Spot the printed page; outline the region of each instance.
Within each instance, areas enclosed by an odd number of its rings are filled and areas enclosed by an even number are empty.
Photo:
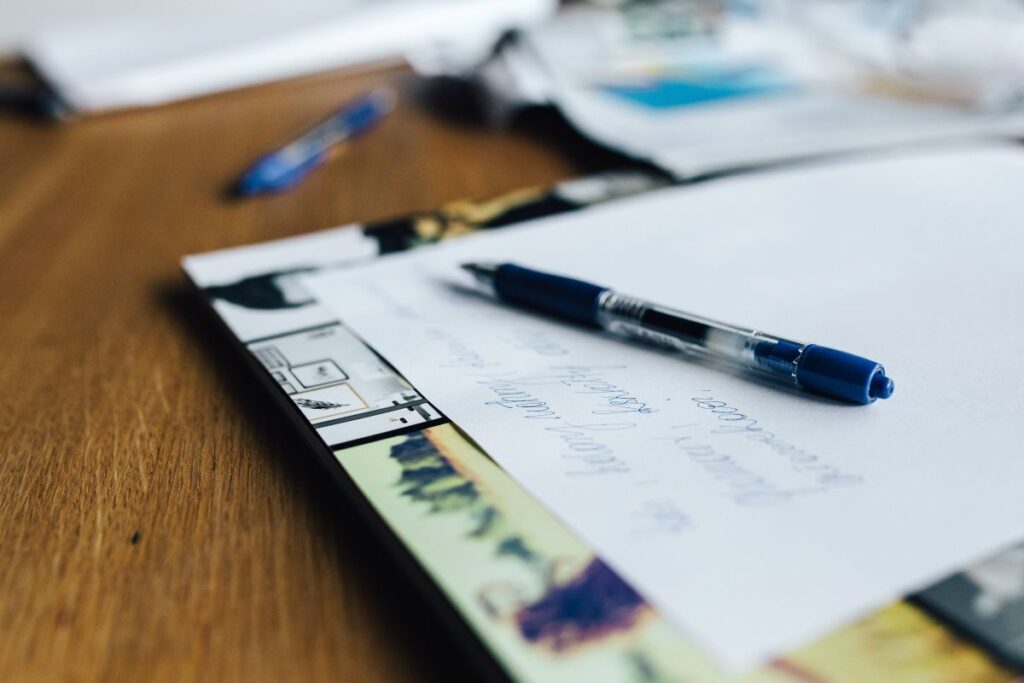
[[[1012,147],[936,151],[795,169],[658,192],[491,235],[481,235],[342,272],[311,275],[304,283],[502,466],[570,526],[654,605],[729,666],[746,667],[791,648],[1024,537],[1023,469],[1016,416],[1024,409],[1024,363],[1016,347],[1024,332],[1024,233],[1020,229],[1019,189],[1024,178],[1024,155]],[[591,280],[677,308],[791,338],[847,350],[883,362],[897,385],[893,398],[868,406],[850,406],[755,381],[656,350],[503,306],[472,290],[457,265],[470,260],[509,261]]]
[[[945,140],[1024,135],[1024,116],[1018,108],[968,106],[947,94],[928,94],[927,89],[883,78],[869,60],[857,60],[849,46],[810,30],[792,16],[771,18],[771,10],[752,16],[739,11],[711,20],[710,36],[698,30],[687,39],[668,29],[659,39],[642,31],[636,36],[627,12],[595,7],[578,7],[526,32],[523,47],[506,58],[524,91],[520,96],[550,99],[582,134],[632,156],[647,159],[682,179],[797,159]],[[843,37],[854,41],[863,29],[858,11],[841,7],[851,3],[813,3]],[[810,7],[795,13],[809,22]],[[970,44],[977,36],[961,35]],[[673,26],[667,14],[663,25]],[[895,65],[887,74],[900,72]]]

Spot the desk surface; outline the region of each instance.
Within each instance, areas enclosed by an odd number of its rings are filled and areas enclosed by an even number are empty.
[[[313,122],[344,99],[382,81],[406,84],[407,74],[399,69],[325,75],[151,110],[111,115],[57,127],[0,116],[0,433],[0,679],[267,679],[418,680],[447,677],[458,660],[432,619],[351,511],[306,460],[288,428],[243,371],[187,290],[177,264],[182,255],[434,207],[450,199],[486,196],[575,174],[571,163],[529,136],[456,126],[430,117],[404,98],[396,114],[289,195],[242,202],[223,201],[220,189],[253,158]]]

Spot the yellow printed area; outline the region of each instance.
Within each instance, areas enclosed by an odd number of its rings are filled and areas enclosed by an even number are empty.
[[[909,604],[897,603],[758,670],[739,676],[724,674],[609,569],[582,542],[501,469],[452,427],[447,425],[335,452],[336,457],[382,516],[514,678],[544,681],[670,681],[712,683],[855,683],[889,681],[896,683],[1009,683],[1014,677]]]
[[[1005,683],[1016,680],[1013,674],[996,665],[980,650],[960,639],[915,607],[906,603],[895,603],[800,650],[785,659],[811,675],[803,680],[836,683],[860,683],[864,681],[897,681],[901,683]]]

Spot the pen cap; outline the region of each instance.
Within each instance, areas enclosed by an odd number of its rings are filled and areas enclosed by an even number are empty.
[[[812,344],[805,347],[799,358],[796,371],[796,381],[802,387],[826,395],[861,404],[873,403],[878,398],[886,399],[892,394],[894,387],[892,380],[886,376],[883,366],[874,361],[845,352]]]

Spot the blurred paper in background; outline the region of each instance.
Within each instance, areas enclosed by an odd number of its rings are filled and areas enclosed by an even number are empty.
[[[79,113],[159,104],[234,88],[353,65],[440,51],[455,53],[460,60],[481,59],[505,30],[528,25],[549,15],[556,4],[551,0],[341,0],[331,3],[283,3],[246,10],[234,6],[175,13],[162,8],[63,24],[58,20],[25,36],[22,52],[69,107]]]
[[[799,158],[964,137],[1024,135],[1024,3],[1014,0],[903,2],[715,2],[692,0],[621,3],[614,7],[575,6],[523,34],[474,75],[506,109],[531,104],[554,104],[580,132],[607,146],[658,165],[680,177],[692,177]]]

